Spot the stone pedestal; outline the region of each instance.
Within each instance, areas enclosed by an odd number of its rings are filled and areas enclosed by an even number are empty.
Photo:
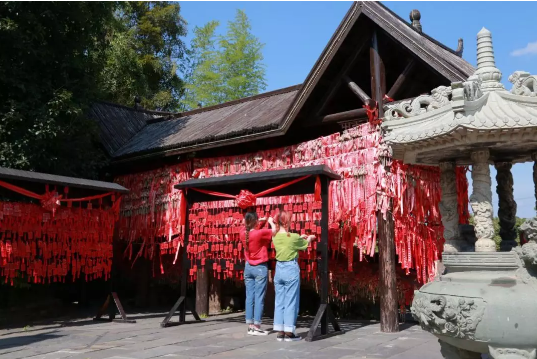
[[[500,251],[510,251],[512,248],[517,246],[516,238],[517,234],[515,227],[516,223],[516,215],[517,205],[514,199],[513,186],[513,177],[511,171],[512,163],[508,162],[497,162],[495,166],[497,173],[496,179],[497,183],[497,187],[496,191],[499,198],[499,202],[498,215],[500,227],[500,235],[502,240],[500,244]]]
[[[476,237],[475,252],[492,252],[496,251],[496,246],[493,240],[494,235],[491,181],[489,162],[490,153],[487,149],[476,151],[471,154],[472,164],[472,173],[473,191],[470,197],[470,202],[474,215]]]
[[[442,194],[440,205],[440,210],[442,221],[444,228],[444,237],[445,241],[444,248],[444,252],[456,252],[464,250],[459,234],[458,225],[459,227],[458,202],[456,180],[456,164],[453,162],[443,162],[439,164],[441,172],[440,182]]]

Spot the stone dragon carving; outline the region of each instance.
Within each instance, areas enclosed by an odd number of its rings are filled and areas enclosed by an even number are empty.
[[[405,100],[397,103],[387,104],[384,106],[385,112],[385,119],[390,120],[400,118],[406,118],[419,115],[426,112],[442,107],[449,104],[452,91],[452,87],[440,86],[431,91],[431,95],[421,95],[411,100]]]
[[[537,76],[533,76],[529,73],[524,71],[516,71],[509,76],[508,80],[513,84],[513,87],[510,92],[516,95],[535,97],[537,96]]]
[[[416,292],[415,297],[411,309],[412,315],[420,324],[423,329],[434,334],[443,335],[461,339],[474,340],[477,327],[484,315],[485,305],[481,299],[454,297],[439,295],[432,295]]]
[[[513,249],[524,263],[526,267],[537,266],[537,217],[527,220],[520,226],[520,230],[523,234],[525,238],[528,242],[520,247],[516,247]]]
[[[471,157],[473,165],[472,168],[473,193],[470,197],[470,202],[474,215],[476,238],[475,248],[476,252],[492,252],[496,251],[496,246],[493,240],[494,235],[492,199],[490,170],[488,160],[490,156],[488,149],[472,152]]]
[[[440,180],[440,184],[442,192],[442,196],[439,207],[444,228],[444,237],[445,241],[444,248],[444,252],[456,252],[463,249],[460,246],[458,239],[458,230],[459,218],[457,208],[457,195],[456,182],[455,163],[451,162],[441,162],[439,166],[441,170]]]
[[[496,179],[497,183],[497,187],[496,191],[499,199],[498,211],[498,215],[500,227],[500,236],[502,240],[500,244],[501,251],[510,251],[512,248],[517,246],[516,240],[517,232],[515,228],[516,222],[516,217],[517,205],[514,199],[513,188],[513,177],[511,171],[512,163],[508,162],[498,162],[494,164],[497,171]]]

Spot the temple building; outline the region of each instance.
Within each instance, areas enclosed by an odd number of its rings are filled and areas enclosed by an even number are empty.
[[[415,285],[433,279],[446,232],[447,245],[458,249],[459,225],[467,222],[467,209],[462,205],[444,225],[444,233],[438,211],[440,190],[449,176],[449,192],[443,196],[453,203],[453,179],[459,179],[460,190],[465,192],[465,162],[442,165],[442,181],[438,169],[404,164],[401,160],[411,160],[412,164],[433,164],[439,151],[421,154],[418,150],[420,143],[407,146],[404,141],[414,133],[401,133],[401,145],[394,143],[394,160],[382,137],[378,120],[386,116],[386,123],[397,123],[400,113],[412,112],[415,102],[420,113],[426,100],[435,108],[450,101],[452,83],[463,83],[477,71],[462,58],[463,44],[462,38],[454,50],[426,35],[420,22],[421,16],[417,9],[410,12],[409,23],[378,2],[354,2],[305,80],[302,84],[185,113],[164,113],[106,103],[95,103],[90,114],[100,125],[102,142],[110,158],[114,179],[131,191],[122,203],[118,236],[124,246],[125,254],[132,262],[144,257],[152,263],[148,270],[156,277],[172,272],[184,239],[176,214],[181,199],[172,186],[192,178],[202,178],[323,164],[328,166],[344,179],[330,184],[331,212],[330,254],[334,259],[331,273],[335,277],[332,295],[345,299],[354,282],[364,283],[355,289],[355,293],[370,292],[371,299],[380,298],[382,330],[397,331],[397,307],[409,304]],[[216,246],[206,247],[207,236],[227,236],[228,230],[214,222],[224,209],[234,207],[233,203],[209,204],[193,209],[199,230],[186,250],[191,252],[190,280],[194,281],[204,271],[205,255],[222,257],[226,252],[215,254]],[[236,265],[231,259],[208,270],[217,278],[237,278]],[[308,198],[279,198],[273,201],[259,199],[267,213],[292,201],[309,202]],[[316,273],[315,255],[311,254],[303,263],[303,270]],[[298,221],[305,212],[306,205],[295,203],[293,210]],[[418,282],[398,291],[396,286],[409,278]],[[368,270],[362,259],[373,256],[376,267]],[[431,99],[419,100],[432,88],[437,88]],[[484,164],[486,150],[473,156]],[[412,208],[424,208],[418,216],[410,214]],[[496,94],[477,101],[496,101]],[[453,211],[444,201],[439,209]],[[479,63],[488,68],[490,60],[484,59]],[[486,174],[472,174],[486,181]],[[393,103],[385,115],[385,104]],[[208,228],[217,228],[211,233],[206,233]],[[344,263],[335,265],[338,257]],[[359,264],[366,269],[357,270]]]

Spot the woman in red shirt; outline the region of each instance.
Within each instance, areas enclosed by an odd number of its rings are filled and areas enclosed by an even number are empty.
[[[245,313],[248,330],[248,335],[268,335],[268,332],[261,330],[260,326],[262,317],[268,277],[268,246],[276,229],[275,224],[270,217],[268,221],[272,229],[255,229],[258,222],[258,218],[256,212],[247,212],[244,218],[245,228],[240,231],[240,238],[244,243],[246,263],[244,273],[244,277],[246,289],[246,308]],[[264,221],[264,217],[260,220]]]

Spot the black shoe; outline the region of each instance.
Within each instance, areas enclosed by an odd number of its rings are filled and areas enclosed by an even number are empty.
[[[300,336],[296,336],[296,335],[292,333],[290,334],[286,334],[284,340],[285,342],[289,342],[300,341],[302,338]]]
[[[284,341],[285,337],[285,334],[283,333],[278,333],[277,337],[277,341],[281,342]]]

